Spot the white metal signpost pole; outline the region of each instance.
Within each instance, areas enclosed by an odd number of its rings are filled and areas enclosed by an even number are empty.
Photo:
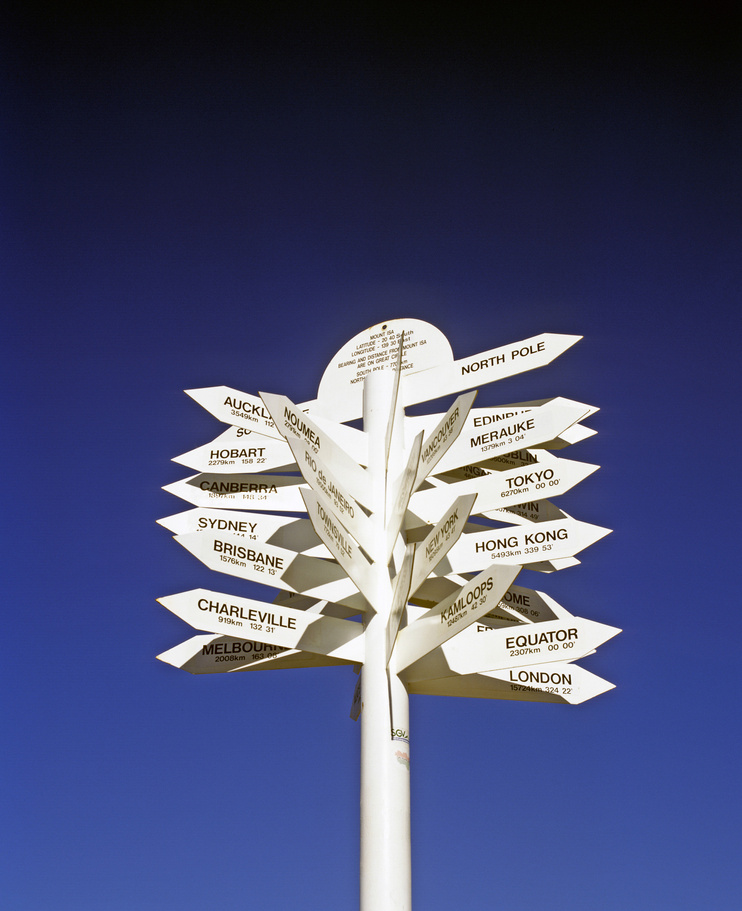
[[[462,393],[444,413],[406,418],[403,407],[446,396],[550,363],[580,337],[546,334],[457,360],[441,331],[419,320],[400,319],[371,327],[347,342],[325,370],[315,400],[298,406],[282,395],[262,393],[260,397],[221,385],[187,393],[230,428],[212,442],[175,459],[201,473],[164,487],[196,508],[159,520],[197,559],[215,571],[280,589],[272,604],[201,588],[159,598],[161,603],[203,634],[159,654],[162,662],[198,674],[353,665],[361,668],[350,717],[361,720],[360,911],[411,911],[409,693],[578,704],[613,687],[574,664],[620,630],[575,616],[543,593],[512,584],[522,568],[545,573],[578,564],[575,556],[609,531],[575,520],[551,503],[598,468],[550,454],[593,434],[579,423],[596,409],[563,399],[472,410],[475,392]],[[363,432],[344,423],[363,418]]]
[[[376,596],[375,610],[365,615],[365,657],[361,680],[361,876],[361,911],[406,911],[411,908],[410,785],[409,774],[409,698],[405,687],[397,675],[387,672],[387,630],[391,609],[391,593],[387,566],[382,557],[386,549],[385,513],[388,500],[387,489],[394,476],[394,467],[399,465],[400,434],[392,434],[392,447],[387,455],[385,441],[394,376],[389,370],[369,374],[365,381],[364,398],[364,427],[369,439],[369,482],[374,494],[374,517],[377,531]]]

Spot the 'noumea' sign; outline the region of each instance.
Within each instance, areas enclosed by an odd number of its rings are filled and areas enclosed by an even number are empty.
[[[608,533],[608,529],[579,521],[561,509],[561,497],[598,468],[553,454],[594,434],[581,423],[598,409],[564,398],[473,408],[477,387],[549,364],[579,340],[579,336],[545,333],[456,360],[444,334],[422,320],[398,319],[368,328],[346,343],[326,367],[315,398],[297,405],[281,394],[244,392],[224,385],[187,391],[191,397],[228,426],[220,435],[173,460],[198,472],[163,488],[194,507],[159,520],[183,547],[214,572],[278,590],[272,603],[204,588],[163,596],[159,602],[201,633],[157,656],[165,663],[198,674],[352,665],[361,673],[352,690],[351,717],[361,722],[361,911],[401,911],[410,907],[409,791],[410,751],[409,694],[580,704],[613,687],[574,663],[620,632],[617,628],[575,616],[547,595],[513,583],[523,567],[545,573],[577,565],[576,555]],[[447,410],[407,416],[405,407],[457,395]],[[363,430],[348,423],[363,418]]]

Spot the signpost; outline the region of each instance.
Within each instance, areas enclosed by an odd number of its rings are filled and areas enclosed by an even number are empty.
[[[618,633],[617,628],[574,616],[545,594],[513,583],[523,567],[545,573],[578,564],[575,556],[609,531],[577,520],[552,503],[598,468],[550,454],[593,435],[581,422],[596,412],[594,407],[562,398],[473,409],[476,387],[550,363],[579,340],[580,336],[544,334],[457,360],[441,331],[419,320],[397,319],[365,329],[342,347],[324,371],[316,399],[297,405],[281,394],[251,394],[221,385],[187,392],[228,428],[220,435],[174,460],[200,473],[164,487],[196,507],[160,520],[176,540],[212,570],[279,589],[273,604],[201,588],[163,597],[159,602],[202,633],[159,655],[162,661],[196,675],[353,664],[361,672],[352,698],[351,717],[361,724],[361,911],[409,911],[411,906],[409,693],[578,704],[613,687],[573,663]],[[447,411],[407,417],[405,407],[457,394]],[[362,418],[363,430],[346,423]]]

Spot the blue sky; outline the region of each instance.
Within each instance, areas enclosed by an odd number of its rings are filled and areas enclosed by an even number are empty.
[[[204,907],[345,909],[358,903],[359,727],[348,718],[355,677],[347,667],[194,678],[154,659],[193,632],[154,599],[198,586],[242,594],[251,588],[201,565],[154,522],[187,506],[160,488],[189,473],[170,460],[226,429],[181,391],[214,384],[312,399],[325,365],[347,340],[368,326],[393,317],[421,318],[442,330],[458,358],[548,331],[585,337],[551,366],[482,389],[479,405],[563,395],[602,408],[588,423],[599,432],[568,455],[603,467],[559,502],[572,516],[615,530],[583,554],[582,566],[525,580],[577,614],[624,629],[582,664],[617,688],[579,707],[413,696],[411,702],[414,903],[417,909],[734,909],[740,896],[738,638],[742,634],[736,582],[739,484],[736,471],[740,266],[740,20],[726,4],[687,5],[671,13],[588,13],[578,5],[501,4],[490,18],[437,3],[425,10],[372,3],[344,13],[322,3],[303,13],[279,3],[257,16],[116,13],[11,17],[3,57],[2,244],[5,495],[4,822],[7,836],[0,867],[7,908],[187,911]]]

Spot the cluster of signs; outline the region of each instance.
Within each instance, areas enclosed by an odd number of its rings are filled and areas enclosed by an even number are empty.
[[[189,395],[230,427],[215,440],[174,459],[198,473],[164,488],[194,507],[159,521],[208,568],[278,589],[272,604],[199,588],[162,598],[159,602],[202,633],[158,656],[161,660],[197,674],[364,663],[364,614],[384,598],[390,606],[387,636],[389,669],[400,676],[411,693],[579,704],[613,687],[574,663],[620,632],[617,628],[574,616],[542,592],[513,584],[522,567],[546,573],[576,564],[576,555],[609,531],[573,519],[551,502],[598,468],[552,454],[593,434],[580,423],[597,409],[562,398],[491,408],[472,408],[476,392],[460,394],[446,413],[403,418],[407,461],[384,501],[384,534],[378,535],[379,499],[368,480],[368,436],[347,423],[362,416],[364,377],[375,370],[395,369],[395,395],[404,407],[455,393],[549,363],[580,337],[547,334],[456,361],[443,334],[425,322],[404,319],[369,328],[346,344],[325,370],[316,400],[297,406],[283,395],[251,395],[225,386],[190,390]],[[373,568],[388,565],[385,589]]]

